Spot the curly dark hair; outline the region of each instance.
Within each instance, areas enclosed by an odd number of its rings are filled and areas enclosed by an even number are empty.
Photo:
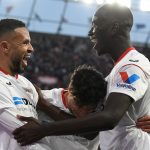
[[[1,36],[6,33],[14,30],[17,28],[21,27],[25,27],[25,23],[19,20],[15,19],[4,19],[0,20],[0,36]]]
[[[71,77],[70,84],[71,85],[69,90],[71,91],[72,95],[76,97],[76,99],[75,100],[77,105],[82,106],[86,105],[97,106],[99,102],[102,103],[103,103],[104,98],[106,94],[106,89],[107,85],[105,80],[101,72],[100,72],[93,67],[91,66],[86,65],[82,65],[78,67],[74,70],[74,71]]]

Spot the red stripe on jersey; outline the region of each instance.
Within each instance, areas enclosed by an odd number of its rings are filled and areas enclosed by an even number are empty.
[[[9,73],[1,68],[0,67],[0,71],[4,73],[6,75],[10,74]]]
[[[2,72],[6,75],[11,75],[9,73],[1,68],[0,69],[1,73]],[[18,74],[17,75],[16,73],[15,78],[18,79]]]
[[[16,79],[18,79],[18,74],[16,74]]]
[[[62,101],[65,107],[68,108],[67,105],[67,103],[65,99],[65,95],[64,95],[67,91],[66,90],[62,90],[61,93]]]
[[[120,59],[124,59],[122,58],[126,56],[124,55],[128,55],[126,54],[132,50],[136,50],[135,49],[134,47],[130,47],[126,49],[116,62],[115,65],[120,61],[122,60]]]

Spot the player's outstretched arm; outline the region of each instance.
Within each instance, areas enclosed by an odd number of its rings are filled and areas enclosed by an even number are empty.
[[[16,140],[22,145],[26,145],[36,141],[40,139],[45,136],[58,135],[64,135],[79,134],[88,132],[99,131],[108,130],[113,129],[120,120],[128,108],[132,103],[133,101],[129,96],[119,93],[111,93],[108,98],[108,102],[103,111],[94,113],[82,118],[65,120],[63,121],[59,121],[46,124],[37,124],[33,118],[22,117],[21,120],[29,122],[27,124],[21,127],[16,129],[13,133]]]

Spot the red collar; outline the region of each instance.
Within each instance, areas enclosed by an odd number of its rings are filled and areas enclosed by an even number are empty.
[[[6,75],[11,75],[9,73],[1,68],[0,69],[1,73],[2,72]],[[15,78],[18,79],[18,74],[17,75],[16,73]]]
[[[125,57],[129,51],[130,53],[131,50],[135,50],[135,48],[134,47],[130,47],[126,49],[116,62],[115,65],[120,61],[124,58],[122,57]]]
[[[67,91],[68,90],[63,90],[61,91],[62,101],[63,103],[66,108],[68,108],[66,98],[65,100],[65,95],[64,95]]]

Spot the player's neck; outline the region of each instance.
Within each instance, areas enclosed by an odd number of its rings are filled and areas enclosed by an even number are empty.
[[[111,53],[112,58],[115,62],[118,61],[118,60],[123,53],[130,47],[131,47],[131,44],[127,43],[128,44],[120,45],[119,45],[115,48],[113,53]]]
[[[12,73],[11,69],[7,66],[2,64],[0,64],[0,71],[4,73],[5,75],[9,75],[15,77],[16,77],[17,74],[15,73],[16,74]]]

